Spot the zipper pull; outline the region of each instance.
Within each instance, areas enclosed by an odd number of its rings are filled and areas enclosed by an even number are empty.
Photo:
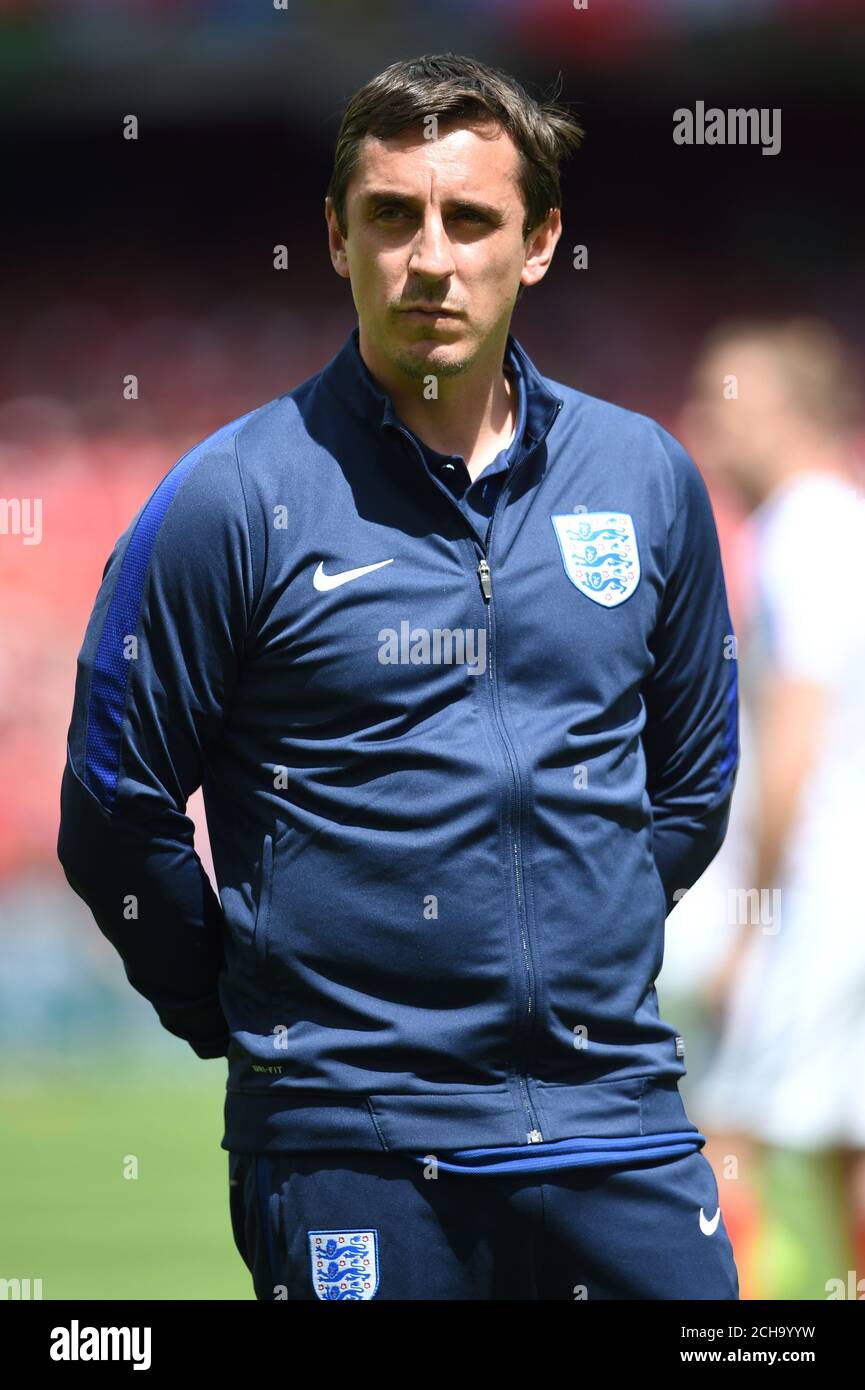
[[[489,565],[485,558],[481,558],[477,568],[483,594],[486,601],[491,600],[491,573]]]
[[[527,1133],[527,1139],[529,1143],[543,1142],[541,1131],[535,1129]]]

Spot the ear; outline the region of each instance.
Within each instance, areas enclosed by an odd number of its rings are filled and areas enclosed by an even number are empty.
[[[329,250],[333,267],[342,278],[349,278],[348,262],[344,239],[338,225],[335,208],[331,197],[327,196],[325,200],[325,217],[329,228],[328,240]]]
[[[551,209],[546,219],[530,232],[526,244],[525,262],[520,278],[521,285],[528,286],[538,283],[545,275],[549,267],[557,244],[562,234],[562,226],[560,209]]]

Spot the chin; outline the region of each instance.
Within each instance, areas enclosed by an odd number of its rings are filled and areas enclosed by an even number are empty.
[[[440,376],[449,376],[461,373],[468,364],[469,357],[464,348],[459,345],[435,341],[427,335],[419,339],[404,341],[396,345],[394,357],[402,366],[410,371],[414,368],[419,377],[432,372]]]

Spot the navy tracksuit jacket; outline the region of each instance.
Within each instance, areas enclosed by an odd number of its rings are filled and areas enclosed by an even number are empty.
[[[724,839],[738,763],[736,652],[711,506],[698,470],[680,444],[656,423],[542,376],[511,334],[506,359],[520,385],[520,418],[514,443],[471,486],[463,462],[429,451],[400,421],[361,360],[356,327],[329,365],[293,390],[218,430],[179,460],[134,517],[109,557],[79,658],[57,849],[66,874],[166,1027],[204,1057],[228,1056],[224,1148],[243,1155],[348,1150],[442,1156],[480,1172],[483,1156],[453,1159],[454,1151],[553,1146],[624,1155],[703,1142],[677,1092],[685,1067],[675,1029],[659,1018],[654,981],[662,964],[665,916],[711,861]],[[196,855],[185,800],[202,785],[219,898]]]

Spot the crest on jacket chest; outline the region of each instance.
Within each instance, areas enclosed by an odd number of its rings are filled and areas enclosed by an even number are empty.
[[[640,579],[640,563],[636,532],[632,516],[628,513],[595,511],[551,516],[566,573],[573,584],[586,596],[603,607],[612,607],[622,603],[635,591]]]

